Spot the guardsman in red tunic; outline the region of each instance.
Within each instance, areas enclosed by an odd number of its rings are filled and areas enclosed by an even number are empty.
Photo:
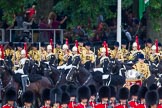
[[[147,108],[157,108],[158,102],[158,95],[157,91],[153,90],[151,90],[147,92],[145,97]]]
[[[100,103],[95,106],[95,108],[107,108],[108,106],[108,104],[110,96],[110,88],[107,86],[102,86],[99,90],[99,95]]]
[[[33,107],[34,97],[34,93],[33,92],[28,90],[29,91],[25,91],[23,94],[23,96],[22,101],[24,106],[22,107],[25,108],[32,108]]]
[[[52,89],[51,90],[50,95],[51,105],[52,103],[52,108],[60,108],[61,99],[62,95],[62,90],[59,88],[54,88]]]
[[[7,90],[5,94],[6,104],[1,107],[3,108],[17,108],[13,106],[15,105],[14,104],[17,99],[16,90],[14,88],[11,88],[7,89]]]
[[[50,93],[50,89],[49,88],[45,88],[42,92],[42,98],[43,106],[42,104],[41,108],[51,108],[50,104],[51,106]]]
[[[129,105],[127,101],[129,97],[129,89],[125,87],[124,87],[120,89],[119,92],[118,97],[119,95],[119,101],[120,103],[113,108],[129,108]]]
[[[77,88],[75,85],[71,84],[67,87],[67,92],[69,93],[70,97],[70,101],[68,105],[68,108],[74,108],[76,105],[76,98],[77,92],[76,94]]]
[[[90,85],[88,86],[91,92],[91,95],[89,101],[89,105],[92,107],[90,108],[94,108],[96,104],[96,97],[97,91],[95,86],[94,85]]]
[[[138,92],[138,98],[139,102],[137,106],[135,107],[138,108],[146,108],[145,99],[145,95],[148,90],[148,88],[144,86],[141,86]]]
[[[69,108],[68,105],[70,101],[70,96],[67,92],[63,92],[62,95],[61,99],[61,103],[60,108]]]
[[[136,85],[132,85],[130,89],[130,99],[132,99],[128,102],[131,108],[135,108],[138,104],[137,102],[138,96],[138,91],[140,87],[141,86],[134,84]]]
[[[162,87],[158,88],[159,101],[157,108],[162,108]]]
[[[109,103],[112,108],[114,108],[115,107],[117,103],[116,96],[116,90],[114,86],[109,86],[110,88],[111,93],[110,91],[111,95],[110,93],[110,99]]]
[[[89,107],[88,104],[88,103],[90,96],[90,91],[88,87],[86,86],[81,86],[78,90],[77,94],[78,92],[78,99],[79,103],[78,104],[75,108],[85,108]]]

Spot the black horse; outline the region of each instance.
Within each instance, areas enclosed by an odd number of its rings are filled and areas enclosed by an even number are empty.
[[[85,68],[80,62],[81,60],[79,56],[76,56],[73,60],[72,64],[72,68],[70,69],[66,77],[67,82],[68,81],[72,81],[75,82],[78,86],[87,85],[94,84],[98,89],[101,85],[102,87],[102,79],[101,81],[102,77],[102,73],[100,72],[90,72],[86,69]]]
[[[119,74],[119,71],[121,68],[122,67],[121,62],[115,59],[111,59],[109,63],[110,64],[106,64],[108,65],[109,73],[110,78],[106,80],[110,82],[109,85],[116,86],[117,87],[121,87],[125,84],[126,80],[127,79],[123,76]]]

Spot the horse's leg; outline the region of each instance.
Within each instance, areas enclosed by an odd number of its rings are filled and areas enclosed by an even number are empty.
[[[147,79],[143,81],[143,85],[149,87],[150,87],[150,85],[154,84],[156,80],[155,77],[155,75],[151,75],[151,76],[147,78]]]

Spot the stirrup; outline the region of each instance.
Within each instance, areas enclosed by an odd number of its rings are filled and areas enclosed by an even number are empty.
[[[21,97],[23,91],[20,89],[18,91],[18,98],[22,98]]]
[[[26,82],[27,80],[26,85],[27,88],[30,84],[30,81],[28,76]]]

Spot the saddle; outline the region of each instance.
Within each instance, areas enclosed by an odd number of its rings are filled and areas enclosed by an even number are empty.
[[[29,81],[32,83],[42,79],[42,76],[37,74],[33,74],[28,76],[29,77]],[[16,73],[18,74],[14,74],[13,77],[16,82],[22,85],[21,75],[22,75],[24,74]]]
[[[42,79],[42,76],[38,74],[31,74],[33,75],[29,75],[29,79],[31,83],[35,82]]]

